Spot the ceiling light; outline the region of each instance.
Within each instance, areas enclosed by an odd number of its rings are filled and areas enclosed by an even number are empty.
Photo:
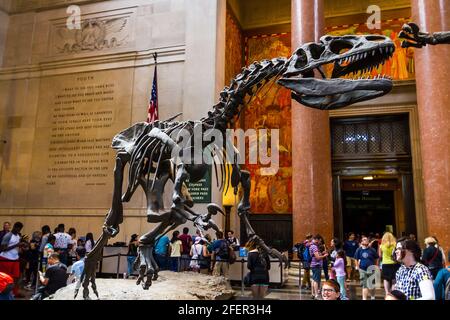
[[[372,176],[365,176],[364,175],[363,180],[372,180],[375,178]]]

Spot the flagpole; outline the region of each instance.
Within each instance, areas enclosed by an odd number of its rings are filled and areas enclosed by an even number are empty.
[[[158,119],[158,108],[157,79],[157,52],[152,53],[155,63],[154,68],[154,72],[152,88],[150,101],[148,106],[147,117],[147,123],[151,123]]]

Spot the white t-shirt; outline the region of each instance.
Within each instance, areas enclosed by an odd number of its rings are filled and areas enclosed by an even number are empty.
[[[19,247],[16,247],[8,251],[4,251],[0,253],[0,256],[9,260],[18,260],[19,258]],[[20,237],[17,233],[17,235],[15,235],[11,233],[11,237],[8,243],[7,247],[10,247],[19,243],[20,241]],[[8,234],[4,236],[6,237]]]
[[[85,243],[86,254],[87,253],[93,250],[92,242],[91,240],[87,240]]]

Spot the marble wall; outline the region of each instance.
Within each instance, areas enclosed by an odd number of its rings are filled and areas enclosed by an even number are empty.
[[[0,221],[22,221],[28,234],[46,224],[53,228],[59,223],[65,223],[67,227],[75,227],[80,235],[90,231],[98,236],[112,197],[114,159],[115,153],[109,146],[114,135],[137,121],[145,121],[154,68],[153,52],[158,52],[158,75],[159,115],[162,120],[183,111],[182,119],[200,119],[215,102],[218,90],[223,84],[223,58],[217,51],[224,52],[225,1],[195,0],[114,0],[84,4],[79,0],[81,12],[81,29],[67,29],[67,6],[57,6],[49,0],[47,8],[41,0],[39,10],[24,9],[8,16],[9,22],[4,46],[3,65],[0,72],[0,137],[8,142],[0,145]],[[124,206],[125,219],[119,235],[111,241],[126,241],[132,233],[142,234],[151,228],[145,220],[145,197],[138,191],[131,201]],[[212,200],[220,203],[221,194],[213,189]],[[196,209],[203,211],[206,205],[198,205]],[[5,22],[1,18],[0,36]],[[2,42],[0,37],[0,58]]]
[[[3,62],[3,58],[6,41],[6,36],[8,28],[9,20],[9,15],[5,12],[0,9],[0,66],[2,66]]]

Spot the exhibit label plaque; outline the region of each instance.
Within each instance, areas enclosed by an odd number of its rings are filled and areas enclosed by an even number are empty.
[[[189,180],[186,180],[187,187],[192,198],[195,203],[211,203],[211,165],[206,173],[204,177],[197,182],[189,182]]]

